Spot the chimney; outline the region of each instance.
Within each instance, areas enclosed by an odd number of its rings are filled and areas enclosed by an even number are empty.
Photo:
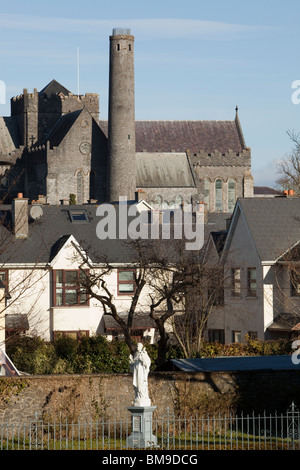
[[[136,199],[135,197],[136,202],[138,202],[144,199],[145,201],[146,196],[146,192],[144,190],[140,189],[136,192]]]
[[[18,193],[17,198],[13,199],[12,210],[12,214],[13,228],[15,237],[19,239],[23,239],[28,237],[28,199],[23,197],[23,193]]]
[[[288,190],[288,194],[289,196],[293,196],[294,194],[294,190]]]

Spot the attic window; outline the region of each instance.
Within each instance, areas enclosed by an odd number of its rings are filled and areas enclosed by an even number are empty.
[[[76,223],[77,222],[88,222],[88,219],[87,214],[85,210],[70,210],[69,213],[71,221]]]

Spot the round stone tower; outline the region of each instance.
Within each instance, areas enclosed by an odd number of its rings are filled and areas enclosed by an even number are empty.
[[[127,197],[128,201],[134,199],[136,190],[135,123],[135,94],[134,71],[134,38],[130,33],[130,29],[119,29],[115,28],[110,39],[110,55],[109,88],[108,131],[109,182],[109,186],[108,197],[111,202],[119,200],[119,197]]]

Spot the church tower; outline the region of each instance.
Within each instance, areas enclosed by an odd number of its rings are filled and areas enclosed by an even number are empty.
[[[115,28],[110,37],[110,58],[109,81],[108,136],[109,180],[109,188],[108,197],[109,201],[118,201],[119,197],[126,196],[128,200],[134,200],[136,190],[135,121],[135,95],[134,72],[134,38],[131,34],[129,29]]]

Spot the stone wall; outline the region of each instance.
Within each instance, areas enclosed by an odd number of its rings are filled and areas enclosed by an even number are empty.
[[[155,412],[158,417],[166,414],[168,408],[171,413],[190,416],[196,414],[235,412],[243,410],[244,413],[262,413],[265,409],[268,413],[276,410],[285,412],[293,400],[298,408],[300,404],[300,372],[295,371],[275,371],[200,373],[166,372],[149,374],[149,392],[152,404],[158,407]],[[85,418],[96,420],[103,417],[119,420],[128,418],[129,414],[127,407],[133,404],[132,374],[95,374],[89,375],[29,376],[13,378],[0,378],[0,422],[23,422],[42,418],[45,422],[62,418],[69,421]]]

